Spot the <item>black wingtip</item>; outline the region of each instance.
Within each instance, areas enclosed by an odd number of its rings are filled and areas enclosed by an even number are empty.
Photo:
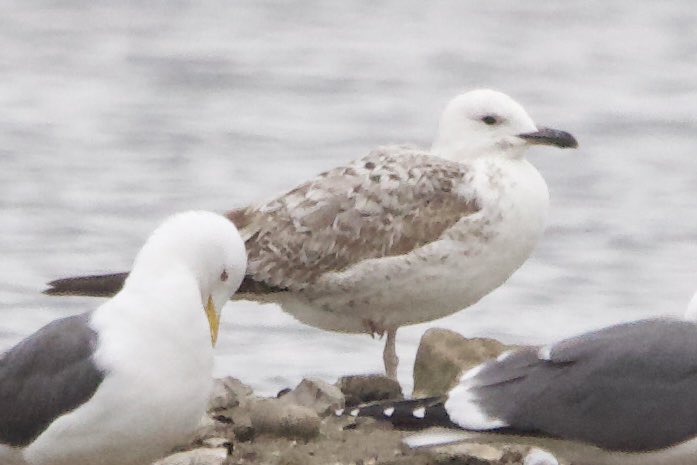
[[[46,295],[57,296],[82,296],[105,297],[111,297],[120,291],[129,273],[115,273],[113,274],[73,277],[54,280],[48,283],[48,288],[41,292]]]
[[[343,410],[341,414],[356,417],[369,417],[389,422],[397,428],[411,430],[419,430],[435,426],[456,427],[451,421],[444,406],[446,397],[441,396],[420,399],[397,401],[381,401]]]

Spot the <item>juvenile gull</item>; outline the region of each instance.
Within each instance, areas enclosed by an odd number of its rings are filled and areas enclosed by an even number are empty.
[[[146,465],[188,439],[205,412],[212,383],[213,352],[221,309],[242,281],[246,265],[244,245],[234,225],[222,216],[207,212],[188,212],[171,217],[154,232],[137,255],[131,274],[118,294],[92,312],[53,321],[0,356],[0,462],[4,465]]]
[[[463,442],[521,443],[544,448],[576,465],[665,465],[694,464],[697,450],[697,324],[692,319],[656,318],[620,324],[584,334],[544,347],[529,347],[515,350],[508,356],[490,360],[466,372],[455,387],[444,397],[381,404],[359,409],[358,414],[380,418],[414,429],[445,425],[450,430],[433,430],[407,438],[406,443],[413,447],[425,447]],[[387,407],[392,411],[389,417],[383,413]],[[692,306],[687,317],[694,316]]]
[[[383,359],[387,374],[395,379],[398,360],[394,346],[398,327],[438,319],[473,304],[504,282],[526,260],[542,235],[548,213],[549,196],[545,180],[523,156],[529,146],[539,144],[576,148],[577,143],[569,133],[536,126],[523,108],[509,97],[493,90],[475,90],[456,97],[445,107],[431,152],[407,146],[385,146],[352,163],[326,172],[270,202],[231,211],[228,216],[239,227],[248,251],[248,271],[237,298],[277,303],[301,322],[327,330],[355,333],[387,334]],[[117,290],[125,274],[110,275],[53,281],[49,293],[104,295]]]

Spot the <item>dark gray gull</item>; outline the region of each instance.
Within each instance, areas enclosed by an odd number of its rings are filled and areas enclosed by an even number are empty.
[[[543,177],[523,156],[531,145],[551,145],[563,148],[578,146],[575,139],[566,132],[536,126],[523,107],[506,95],[492,90],[475,90],[456,97],[445,107],[431,152],[407,146],[388,146],[377,149],[364,158],[326,172],[269,202],[231,211],[228,215],[240,230],[248,251],[248,273],[236,298],[276,303],[303,323],[331,331],[387,335],[383,357],[386,373],[395,379],[398,362],[395,345],[397,328],[447,316],[471,305],[505,282],[527,259],[543,234],[549,208],[549,193]],[[108,295],[118,289],[124,274],[63,279],[51,283],[50,294]]]
[[[507,352],[464,373],[459,383],[444,397],[374,405],[354,410],[352,415],[367,415],[388,420],[400,426],[419,429],[434,426],[444,426],[450,428],[427,431],[407,438],[405,442],[412,447],[427,447],[464,442],[521,443],[546,449],[576,465],[672,465],[697,463],[697,324],[689,319],[657,318],[620,324],[570,338],[548,346],[523,348]]]
[[[242,281],[246,265],[246,255],[243,243],[234,225],[222,216],[207,212],[188,212],[172,216],[154,232],[137,255],[130,275],[119,293],[92,312],[53,321],[0,356],[0,464],[5,465],[146,465],[187,440],[205,413],[212,385],[213,353],[221,309]]]

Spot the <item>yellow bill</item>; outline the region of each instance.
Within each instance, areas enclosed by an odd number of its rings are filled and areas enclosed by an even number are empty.
[[[215,346],[217,341],[217,337],[219,329],[219,318],[216,312],[214,304],[211,296],[209,296],[205,309],[205,312],[209,322],[210,332],[212,345]]]

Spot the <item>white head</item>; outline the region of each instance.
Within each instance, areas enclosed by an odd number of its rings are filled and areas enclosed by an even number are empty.
[[[690,321],[697,322],[697,293],[695,293],[689,303],[686,312],[684,316],[685,319]]]
[[[166,276],[174,270],[190,274],[199,288],[201,300],[201,308],[207,315],[211,331],[212,343],[216,342],[220,313],[223,307],[240,285],[245,275],[247,260],[245,247],[237,229],[231,221],[221,215],[204,211],[191,211],[174,215],[163,222],[151,235],[136,257],[133,268],[125,284],[124,289],[134,284],[145,285],[160,276]]]
[[[538,128],[521,105],[503,93],[487,89],[478,89],[459,95],[449,102],[442,114],[432,150],[435,154],[447,159],[458,161],[484,156],[502,156],[508,158],[521,158],[526,148],[533,144],[553,145],[562,148],[576,148],[577,141],[567,132],[544,128]]]

